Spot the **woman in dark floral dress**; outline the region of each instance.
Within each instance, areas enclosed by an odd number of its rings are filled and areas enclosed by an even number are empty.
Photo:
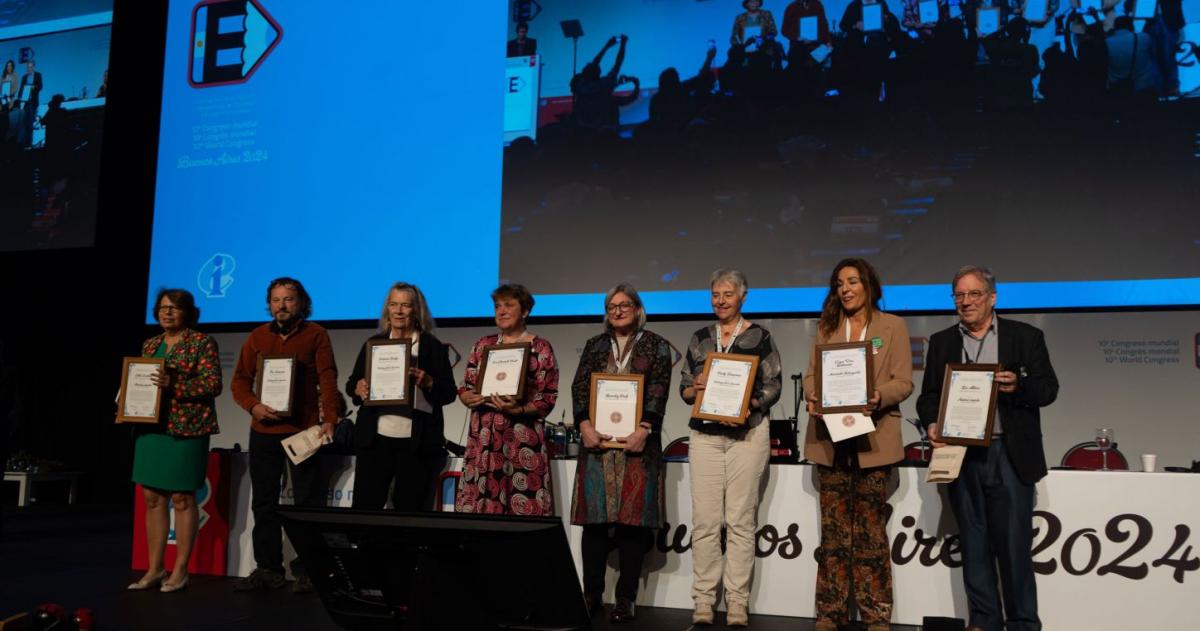
[[[553,350],[549,342],[528,332],[525,323],[534,303],[533,297],[525,287],[513,284],[500,286],[492,294],[499,333],[485,336],[476,342],[469,357],[463,386],[459,390],[459,398],[471,411],[463,472],[455,502],[456,512],[545,516],[554,514],[549,456],[544,439],[545,420],[556,404],[559,374]],[[525,394],[523,398],[500,396],[483,397],[476,392],[484,347],[496,344],[530,342],[531,351],[527,367]]]
[[[609,291],[606,297],[605,332],[587,340],[572,386],[573,417],[584,439],[576,474],[571,523],[583,526],[582,550],[585,598],[590,614],[602,611],[601,599],[605,583],[606,562],[611,540],[619,552],[620,572],[616,590],[616,604],[610,615],[611,622],[623,622],[635,619],[634,605],[644,557],[653,542],[653,532],[664,523],[664,466],[662,458],[661,430],[671,378],[671,347],[665,339],[645,329],[646,313],[636,289],[623,283]],[[629,436],[605,436],[598,433],[589,417],[590,387],[592,373],[644,374],[643,417]],[[615,440],[624,444],[624,449],[603,447],[602,442]]]

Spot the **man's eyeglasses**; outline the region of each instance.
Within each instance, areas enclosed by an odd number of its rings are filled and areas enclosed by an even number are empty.
[[[951,294],[952,297],[955,303],[964,303],[969,299],[970,302],[976,302],[991,292],[978,290],[972,290],[968,292],[956,292]]]

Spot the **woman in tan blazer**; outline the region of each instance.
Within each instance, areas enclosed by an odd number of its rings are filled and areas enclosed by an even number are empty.
[[[820,497],[822,542],[816,553],[818,564],[816,591],[817,631],[836,631],[838,625],[848,624],[848,607],[851,585],[863,622],[870,631],[889,630],[893,603],[889,548],[886,531],[888,486],[892,465],[903,459],[900,404],[913,392],[910,340],[904,320],[878,310],[883,291],[876,271],[865,259],[849,258],[838,263],[832,274],[803,388],[808,394],[809,421],[805,439],[805,457],[815,463]],[[875,431],[834,444],[820,415],[816,413],[815,377],[817,344],[869,341],[873,355],[874,391],[862,413],[870,416],[876,427]]]

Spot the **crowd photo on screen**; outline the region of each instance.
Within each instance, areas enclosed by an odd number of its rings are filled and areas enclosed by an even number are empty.
[[[847,256],[869,256],[903,284],[929,284],[933,258],[1000,258],[1018,240],[1045,256],[1010,262],[1009,279],[1016,282],[1163,277],[1166,261],[1194,255],[1200,218],[1180,211],[1199,198],[1196,181],[1200,126],[1197,67],[1200,3],[1186,0],[1009,0],[986,5],[972,0],[827,0],[699,2],[513,2],[507,55],[534,58],[542,78],[536,133],[513,139],[505,148],[500,277],[522,279],[548,292],[600,291],[614,273],[648,290],[703,289],[715,251],[736,252],[744,271],[772,287],[818,286],[832,262]],[[1086,224],[1088,252],[1121,251],[1122,257],[1072,255]],[[579,273],[560,275],[546,260],[574,260]],[[553,235],[588,234],[592,249]],[[603,244],[622,243],[618,253]]]

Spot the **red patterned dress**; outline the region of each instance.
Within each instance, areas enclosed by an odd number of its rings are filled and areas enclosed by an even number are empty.
[[[554,514],[549,456],[544,439],[545,419],[554,408],[557,398],[559,372],[552,347],[547,340],[535,336],[531,341],[531,352],[527,368],[525,401],[537,409],[537,415],[513,417],[485,406],[480,406],[471,411],[463,473],[455,503],[457,512],[545,516]],[[475,390],[484,347],[498,343],[499,334],[493,334],[477,340],[469,357],[463,387],[459,390]]]

